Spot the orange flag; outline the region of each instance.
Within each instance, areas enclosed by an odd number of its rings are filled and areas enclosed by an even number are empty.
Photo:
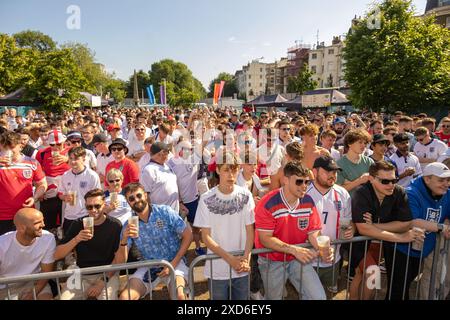
[[[218,104],[219,94],[220,88],[220,84],[216,84],[218,83],[214,84],[214,97],[213,104],[216,105]]]

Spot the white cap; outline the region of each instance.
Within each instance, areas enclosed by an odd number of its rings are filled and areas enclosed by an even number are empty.
[[[423,172],[423,176],[435,176],[441,178],[450,178],[450,170],[447,166],[442,163],[436,162],[430,164],[425,167]]]
[[[55,144],[64,143],[66,139],[66,138],[61,132],[56,130],[53,130],[49,132],[48,137],[48,143],[51,144]]]

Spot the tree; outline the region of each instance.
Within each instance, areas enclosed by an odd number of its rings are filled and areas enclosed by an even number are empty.
[[[289,77],[288,80],[288,86],[287,91],[290,93],[298,93],[296,94],[301,95],[306,91],[315,89],[318,85],[316,81],[312,79],[312,77],[313,73],[307,69],[306,65],[305,65],[300,69],[299,74],[295,77]]]
[[[27,98],[35,99],[44,103],[44,108],[48,110],[54,111],[70,110],[74,108],[81,98],[79,92],[84,91],[89,91],[89,83],[81,69],[77,64],[72,52],[68,49],[63,49],[43,53],[37,61],[34,76],[32,80],[25,84]]]
[[[236,80],[233,75],[230,74],[225,72],[221,72],[214,80],[211,81],[209,86],[208,88],[209,92],[208,93],[208,97],[212,98],[214,94],[214,84],[219,83],[222,81],[225,81],[224,90],[222,95],[227,97],[231,97],[238,93],[238,90]]]
[[[140,90],[144,89],[145,90],[151,84],[150,77],[148,73],[142,70],[140,70],[136,72],[136,73],[138,85],[138,89]],[[134,86],[134,74],[129,77],[129,81],[127,81],[126,86],[126,97],[129,98],[133,98]],[[139,91],[139,93],[139,98],[141,95]]]
[[[37,50],[41,52],[52,51],[56,49],[56,42],[49,36],[42,33],[38,31],[27,30],[14,34],[13,36],[15,39],[17,46],[21,48],[26,48],[34,50]]]
[[[17,47],[16,43],[14,38],[6,34],[0,34],[0,95],[6,94],[21,88],[27,82],[32,80],[34,72],[35,60],[37,59],[38,53],[30,49],[25,49]]]
[[[450,31],[434,23],[434,17],[415,17],[411,1],[401,0],[386,0],[379,5],[379,9],[373,8],[367,13],[365,17],[355,24],[347,37],[343,57],[347,61],[345,78],[352,88],[351,99],[354,106],[361,108],[367,107],[375,111],[384,110],[390,112],[397,110],[410,112],[434,106],[443,106],[450,103]],[[380,23],[379,28],[374,27],[373,21],[376,11],[382,12],[377,18]]]

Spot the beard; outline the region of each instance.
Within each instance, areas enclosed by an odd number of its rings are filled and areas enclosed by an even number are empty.
[[[341,133],[345,130],[342,128],[337,128],[334,130],[338,135],[343,134]]]
[[[145,200],[141,200],[139,201],[134,203],[132,207],[132,208],[135,212],[139,213],[143,212],[146,208],[148,204]]]

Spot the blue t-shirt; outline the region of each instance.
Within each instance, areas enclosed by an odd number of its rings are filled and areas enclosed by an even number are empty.
[[[413,219],[421,219],[437,223],[443,223],[445,219],[450,217],[450,190],[439,200],[434,200],[429,193],[424,182],[423,177],[416,178],[406,190],[408,197],[408,203],[412,213]],[[436,232],[427,232],[423,247],[423,258],[427,257],[434,249],[436,244]],[[409,244],[398,244],[397,249],[406,255],[408,254],[408,248]],[[420,257],[421,252],[411,249],[410,250],[410,256],[415,257]]]
[[[184,221],[177,212],[174,211],[171,207],[164,205],[152,205],[152,211],[149,216],[149,219],[147,223],[139,219],[139,237],[134,239],[130,238],[128,240],[128,246],[131,247],[133,241],[145,260],[165,260],[169,261],[173,260],[179,251],[181,243],[181,236],[187,226]],[[128,223],[128,222],[124,226],[125,229]]]

